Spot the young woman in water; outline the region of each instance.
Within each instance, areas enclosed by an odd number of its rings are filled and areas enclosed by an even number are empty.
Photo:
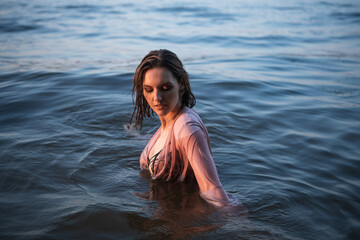
[[[136,100],[131,122],[135,115],[135,125],[142,126],[143,119],[150,116],[155,112],[158,116],[161,122],[161,126],[153,136],[143,151],[140,158],[140,166],[142,170],[147,170],[150,172],[152,179],[171,181],[183,181],[195,177],[199,188],[201,197],[210,203],[218,207],[231,206],[241,206],[241,203],[234,197],[226,193],[221,185],[213,159],[207,130],[199,116],[195,111],[191,109],[195,104],[195,97],[191,90],[188,75],[178,57],[171,51],[163,49],[149,52],[143,59],[137,68],[133,78],[133,94],[136,94]]]

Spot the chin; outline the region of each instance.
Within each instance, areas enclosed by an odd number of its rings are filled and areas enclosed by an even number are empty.
[[[165,116],[169,113],[166,111],[158,111],[156,112],[155,110],[155,113],[159,116]]]

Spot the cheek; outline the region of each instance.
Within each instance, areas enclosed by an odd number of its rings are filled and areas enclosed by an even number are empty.
[[[180,96],[180,95],[179,91],[175,90],[173,91],[171,91],[171,96],[168,97],[171,97],[172,101],[177,102],[179,100]]]
[[[149,98],[149,93],[148,93],[144,91],[143,90],[143,95],[146,101],[149,102],[148,100]]]

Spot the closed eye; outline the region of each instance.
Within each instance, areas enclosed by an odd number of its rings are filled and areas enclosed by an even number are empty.
[[[165,85],[161,88],[164,88],[162,89],[166,91],[171,90],[172,86],[170,85]]]
[[[151,92],[152,90],[152,88],[148,88],[146,87],[144,88],[145,92]]]

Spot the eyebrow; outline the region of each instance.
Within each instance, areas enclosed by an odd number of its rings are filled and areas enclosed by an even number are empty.
[[[172,85],[172,83],[171,82],[167,82],[163,84],[161,84],[161,86],[168,85]],[[149,85],[144,84],[143,83],[143,87],[154,87]]]

